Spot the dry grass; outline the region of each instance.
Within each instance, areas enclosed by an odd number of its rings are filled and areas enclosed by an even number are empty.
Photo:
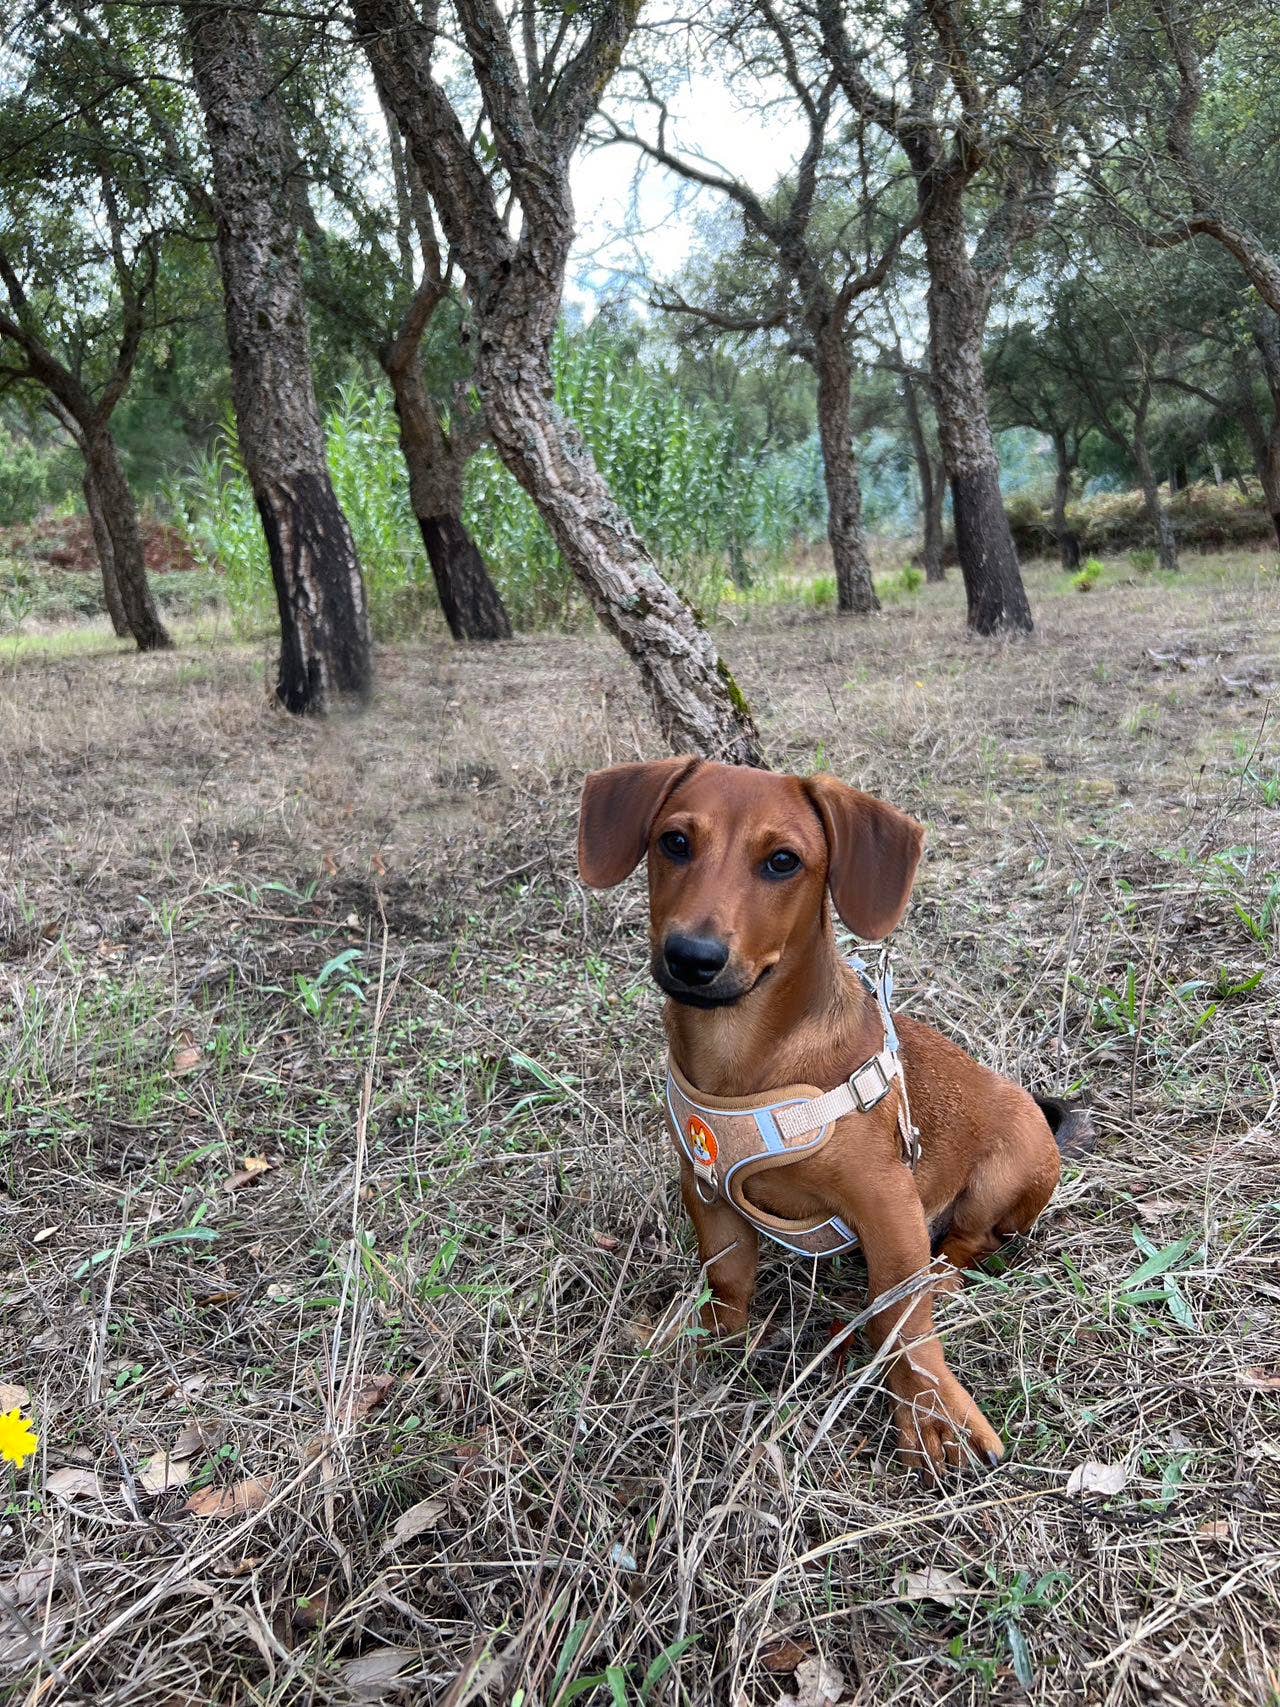
[[[1062,576],[1037,575],[1038,641],[995,649],[962,638],[952,587],[866,625],[762,615],[722,637],[781,766],[828,764],[926,818],[931,852],[901,942],[904,1002],[1025,1083],[1089,1090],[1103,1138],[1008,1267],[976,1282],[944,1311],[950,1358],[1013,1445],[1006,1468],[932,1493],[899,1473],[874,1369],[825,1353],[831,1326],[860,1307],[858,1266],[769,1262],[761,1303],[787,1331],[755,1356],[645,1350],[644,1321],[695,1302],[700,1285],[654,1103],[659,1004],[643,978],[641,888],[587,897],[574,878],[571,824],[582,770],[656,748],[624,662],[600,639],[521,641],[492,654],[433,645],[383,656],[376,712],[324,728],[291,724],[264,702],[262,656],[224,643],[157,659],[66,648],[8,655],[0,679],[0,1057],[4,1078],[0,1380],[26,1386],[43,1444],[22,1473],[0,1465],[0,1689],[13,1702],[246,1703],[396,1701],[773,1703],[805,1692],[820,1655],[845,1702],[1254,1703],[1277,1700],[1280,1293],[1276,1135],[1280,746],[1264,683],[1280,680],[1280,587],[1274,572],[1238,559],[1203,566],[1173,589],[1147,581],[1061,596]],[[1123,1468],[1110,1496],[1068,1494],[1070,1471],[1090,1459]],[[1169,1264],[1146,1284],[1142,1240]]]

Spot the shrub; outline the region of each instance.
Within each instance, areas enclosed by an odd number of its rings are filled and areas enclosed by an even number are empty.
[[[0,421],[0,526],[31,522],[46,506],[63,502],[76,484],[76,454],[67,447],[59,444],[41,445],[21,432],[14,432]]]
[[[1155,549],[1149,546],[1132,549],[1128,555],[1128,560],[1132,568],[1139,574],[1149,574],[1155,570],[1158,560],[1158,555]]]
[[[1210,549],[1251,545],[1272,535],[1271,521],[1259,494],[1242,495],[1237,487],[1196,483],[1170,498],[1167,505],[1180,545],[1190,549]],[[1151,547],[1151,530],[1140,491],[1099,494],[1068,506],[1067,519],[1085,550],[1095,554],[1112,554]],[[1027,558],[1055,556],[1056,542],[1048,508],[1022,494],[1005,504],[1018,553]]]
[[[911,599],[919,592],[925,581],[924,573],[918,567],[909,564],[904,566],[883,581],[878,591],[883,601],[892,604]]]
[[[1096,558],[1091,558],[1085,561],[1078,573],[1071,577],[1071,584],[1078,592],[1088,592],[1097,584],[1104,572],[1104,565]]]

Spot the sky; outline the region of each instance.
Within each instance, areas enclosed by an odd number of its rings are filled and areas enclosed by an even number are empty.
[[[697,221],[725,206],[723,195],[688,184],[625,144],[580,151],[574,162],[571,181],[579,232],[568,268],[565,297],[579,305],[588,319],[599,297],[617,295],[639,261],[654,277],[669,278],[684,262],[695,240]],[[744,179],[755,191],[766,191],[794,163],[803,144],[803,122],[791,118],[782,123],[776,110],[764,121],[758,107],[741,109],[721,75],[710,71],[694,78],[672,98],[668,146]],[[645,296],[633,283],[626,292],[641,306]]]

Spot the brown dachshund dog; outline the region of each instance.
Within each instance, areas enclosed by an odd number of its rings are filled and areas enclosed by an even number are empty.
[[[825,774],[805,779],[684,758],[619,766],[587,776],[581,804],[578,859],[584,883],[601,889],[621,883],[648,854],[653,977],[667,994],[665,1021],[673,1063],[687,1083],[711,1099],[764,1098],[776,1086],[836,1087],[883,1046],[885,1034],[878,1002],[841,956],[834,935],[827,893],[844,923],[862,938],[880,939],[894,929],[905,911],[925,837],[921,825],[894,808]],[[957,1271],[975,1265],[1012,1235],[1027,1232],[1049,1200],[1059,1179],[1059,1150],[1051,1124],[1062,1113],[979,1064],[933,1028],[905,1017],[897,1021],[910,1110],[920,1135],[920,1159],[914,1173],[904,1155],[898,1116],[900,1085],[869,1111],[842,1117],[817,1151],[750,1176],[750,1204],[777,1218],[841,1217],[865,1252],[870,1301],[900,1286],[931,1264],[931,1232]],[[873,1316],[867,1334],[874,1347],[890,1339],[887,1370],[905,1460],[933,1471],[963,1462],[968,1449],[993,1465],[1003,1454],[1001,1439],[948,1368],[933,1327],[930,1288]],[[712,1290],[703,1325],[719,1335],[744,1333],[757,1276],[760,1233],[722,1196],[706,1201],[688,1155],[681,1155],[682,1193]]]

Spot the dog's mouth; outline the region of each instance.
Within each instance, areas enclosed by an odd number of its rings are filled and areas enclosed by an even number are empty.
[[[693,988],[674,978],[662,962],[658,961],[652,968],[655,980],[667,995],[682,1005],[705,1010],[729,1007],[737,1004],[759,987],[775,968],[773,963],[767,966],[748,984],[738,984],[734,986]]]

